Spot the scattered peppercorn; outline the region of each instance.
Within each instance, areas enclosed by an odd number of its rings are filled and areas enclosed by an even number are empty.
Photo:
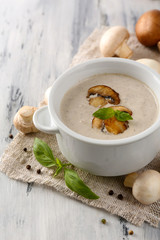
[[[32,168],[30,167],[32,166],[28,165],[25,167],[29,170]]]
[[[113,195],[114,194],[113,190],[111,190],[107,193],[110,195]]]
[[[37,174],[41,174],[41,170],[39,168],[37,171]]]
[[[102,219],[101,222],[104,224],[106,224],[106,219]]]
[[[120,194],[116,197],[120,200],[123,200],[123,196],[124,195]]]
[[[12,139],[13,139],[13,135],[11,134],[9,134],[9,138]]]
[[[27,153],[27,148],[26,147],[23,149],[25,153],[26,151]]]
[[[134,232],[131,230],[129,230],[128,234],[131,235],[133,235]]]

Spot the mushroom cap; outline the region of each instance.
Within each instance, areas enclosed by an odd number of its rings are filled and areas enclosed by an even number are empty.
[[[138,40],[144,45],[147,46],[151,46],[155,45],[159,40],[160,42],[160,10],[150,10],[152,11],[145,12],[139,19],[136,24],[135,29]]]
[[[134,197],[140,202],[143,204],[148,205],[153,203],[160,199],[160,173],[154,170],[147,170],[139,175],[136,179],[133,184],[132,192]]]
[[[128,108],[123,106],[117,105],[119,106],[111,106],[109,107],[116,111],[117,110],[124,112],[126,112],[130,114],[131,115],[132,115],[132,111]]]
[[[101,96],[102,97],[109,97],[112,99],[108,99],[108,102],[112,104],[118,105],[120,102],[119,93],[116,92],[116,91],[109,87],[105,85],[98,85],[94,86],[88,89],[88,93],[86,97],[89,98],[91,94],[92,95],[93,95],[97,94]]]
[[[24,107],[20,108],[18,112],[20,116],[24,119],[26,120],[24,121],[31,121],[34,113],[35,112],[37,108],[30,106],[22,106]]]
[[[118,48],[123,42],[123,41],[128,39],[130,35],[128,31],[125,27],[121,26],[114,26],[107,30],[103,35],[100,41],[100,50],[104,57],[111,57],[115,55],[115,52]]]
[[[144,58],[142,59],[138,59],[137,62],[141,63],[151,68],[156,71],[160,74],[160,62],[157,61],[152,59]]]
[[[15,126],[17,129],[18,130],[25,134],[32,132],[38,132],[38,128],[37,130],[33,123],[33,116],[34,112],[38,109],[36,107],[28,106],[23,106],[16,114],[13,121]]]

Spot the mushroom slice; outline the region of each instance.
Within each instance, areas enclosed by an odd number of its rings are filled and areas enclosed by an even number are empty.
[[[119,121],[114,117],[104,120],[104,124],[108,132],[112,133],[116,135],[120,133],[123,133],[128,127],[128,121],[122,122],[123,121]]]
[[[129,127],[128,122],[129,121],[123,121],[125,122],[119,121],[114,117],[113,117],[105,120],[104,119],[104,124],[108,132],[112,133],[116,135],[120,133],[122,133]],[[117,110],[129,113],[131,115],[132,115],[132,111],[129,109],[123,106],[112,106],[111,108],[116,111]]]
[[[132,111],[129,109],[123,106],[113,106],[109,107],[116,111],[117,110],[129,113],[131,115],[132,115]]]
[[[94,117],[92,121],[92,128],[102,129],[103,125],[103,120],[102,120],[98,118]]]
[[[104,120],[94,117],[92,121],[92,127],[94,128],[103,129],[104,125],[107,131],[116,135],[120,133],[123,133],[129,126],[128,121],[121,121],[117,120],[115,116],[112,117]],[[129,113],[131,115],[132,115],[132,111],[129,109],[123,106],[113,106],[109,108],[111,108],[116,111],[117,110]]]
[[[101,96],[101,97],[108,98],[108,102],[112,104],[118,105],[120,102],[119,94],[111,88],[105,85],[97,85],[95,86],[94,86],[88,89],[88,93],[87,97],[88,99],[90,95],[94,95],[97,94]]]
[[[94,98],[90,98],[89,100],[89,104],[95,107],[100,107],[98,106],[102,107],[108,103],[108,102],[104,97],[98,96]]]

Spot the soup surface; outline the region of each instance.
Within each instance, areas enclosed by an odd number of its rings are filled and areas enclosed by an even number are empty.
[[[126,75],[116,74],[103,74],[93,76],[80,82],[69,90],[64,96],[61,103],[60,110],[61,119],[65,125],[74,131],[84,136],[99,139],[119,139],[124,138],[135,135],[143,131],[151,126],[155,121],[157,117],[159,107],[155,96],[150,88],[145,84],[133,78]],[[93,113],[99,109],[99,107],[95,107],[89,104],[88,98],[86,98],[88,89],[96,85],[105,85],[110,87],[119,93],[120,101],[118,105],[128,107],[132,112],[133,120],[129,120],[129,128],[122,133],[116,135],[112,133],[105,131],[104,132],[99,129],[92,128]],[[114,105],[108,103],[108,104],[102,107],[106,108]]]

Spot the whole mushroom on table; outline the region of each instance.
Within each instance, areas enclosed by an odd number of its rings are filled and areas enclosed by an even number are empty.
[[[157,44],[157,45],[160,51],[160,10],[155,9],[144,13],[139,19],[136,24],[135,29],[136,35],[139,41],[140,42],[144,45],[149,47],[153,46]]]
[[[126,176],[126,177],[124,181],[124,186],[132,188],[132,193],[135,199],[136,199],[141,203],[145,205],[148,205],[153,203],[160,199],[160,173],[154,170],[147,170],[141,173],[132,173]]]
[[[114,27],[110,27],[103,35],[100,41],[100,46],[99,44],[101,54],[105,57],[110,57],[117,56],[123,58],[130,58],[132,55],[132,51],[127,44],[127,41],[130,35],[128,31],[125,27],[121,26],[112,26]]]
[[[36,107],[30,106],[23,106],[23,107],[19,109],[19,110],[16,114],[13,121],[16,128],[21,132],[25,134],[33,132],[38,132],[38,129],[34,126],[33,121],[33,116],[34,112],[38,109]]]
[[[143,58],[141,59],[136,60],[136,61],[145,65],[151,68],[160,74],[160,63],[157,61],[153,59]]]

